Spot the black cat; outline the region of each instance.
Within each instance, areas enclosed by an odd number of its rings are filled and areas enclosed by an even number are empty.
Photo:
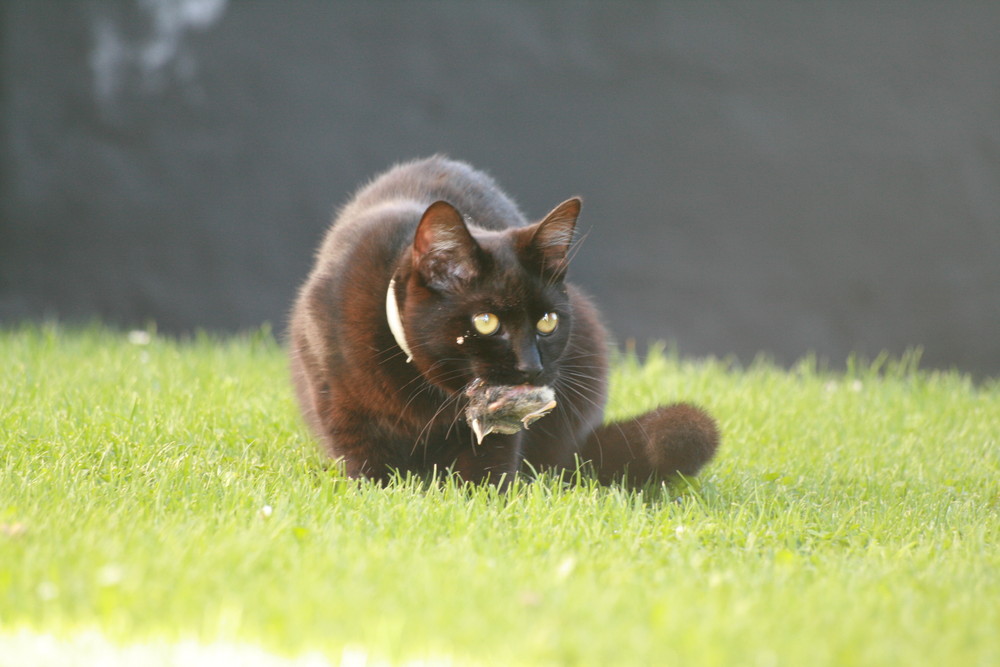
[[[385,480],[395,471],[453,470],[465,480],[504,484],[527,463],[535,470],[574,468],[578,459],[592,463],[602,483],[622,479],[637,483],[678,473],[693,475],[712,458],[720,438],[713,418],[688,403],[661,407],[633,419],[602,425],[608,377],[608,337],[592,302],[564,278],[581,200],[573,198],[559,205],[540,222],[531,225],[491,178],[463,163],[438,156],[397,166],[363,187],[342,210],[319,248],[315,265],[295,303],[290,326],[290,356],[295,389],[305,418],[331,456],[343,460],[347,474]],[[521,432],[487,434],[480,444],[465,419],[469,388],[476,385],[551,387],[557,404],[554,410]]]

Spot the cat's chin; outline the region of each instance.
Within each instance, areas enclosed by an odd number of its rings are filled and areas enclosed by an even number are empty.
[[[464,392],[469,400],[466,410],[466,420],[474,432],[479,445],[489,433],[513,434],[530,427],[531,424],[545,416],[557,406],[554,390],[550,386],[518,385],[491,385],[480,379],[475,379]]]

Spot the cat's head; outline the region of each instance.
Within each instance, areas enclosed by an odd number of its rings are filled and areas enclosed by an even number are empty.
[[[575,198],[560,204],[538,224],[501,231],[470,230],[458,209],[443,200],[432,204],[424,213],[414,235],[405,298],[403,324],[417,369],[432,383],[455,393],[478,377],[490,385],[551,384],[557,377],[559,360],[564,353],[574,321],[564,280],[581,201]]]

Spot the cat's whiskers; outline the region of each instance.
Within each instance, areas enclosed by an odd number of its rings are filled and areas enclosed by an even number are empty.
[[[591,385],[585,384],[579,380],[592,380],[596,379],[594,376],[576,371],[564,370],[555,382],[556,387],[563,387],[573,392],[596,407],[602,407],[602,403],[595,398],[602,393]]]
[[[425,371],[399,387],[401,392],[416,383],[422,383],[410,395],[399,412],[404,413],[416,399],[426,392],[438,391],[444,396],[445,400],[452,398],[450,394],[429,381],[426,376],[444,364],[464,361],[456,358],[445,357],[437,360]],[[467,371],[461,368],[457,368],[438,378],[438,382],[446,382],[464,375]]]
[[[426,423],[415,439],[411,452],[411,456],[415,453],[420,444],[423,439],[425,450],[429,441],[432,429],[439,416],[446,410],[455,405],[464,395],[460,392],[451,395],[446,398]],[[452,419],[445,436],[446,439],[458,416]],[[461,414],[459,410],[457,414]]]
[[[429,382],[422,373],[400,387],[401,392],[410,386],[417,382],[423,382],[409,397],[400,410],[400,415],[396,422],[397,427],[406,412],[416,399],[426,392],[437,391],[444,393],[440,388]],[[463,371],[457,370],[443,377],[441,381],[447,381],[456,377],[460,377]],[[450,359],[441,359],[430,366],[427,372],[431,372],[441,365],[447,363]]]
[[[406,353],[396,345],[393,346],[380,351],[375,355],[376,365],[382,365],[398,357],[405,357]],[[421,343],[416,345],[410,344],[411,350],[419,349],[430,344],[428,343]]]
[[[586,354],[579,354],[581,355],[564,356],[554,362],[560,370],[566,368],[600,371],[600,367],[594,365],[592,355]],[[581,361],[586,360],[591,363],[569,363],[576,361]]]
[[[580,379],[587,380],[597,379],[596,376],[566,369],[572,365],[561,365],[559,377],[554,383],[554,387],[558,392],[564,389],[566,393],[571,393],[596,408],[603,410],[603,403],[597,397],[601,396],[601,392],[588,383],[580,382]],[[581,426],[585,424],[587,417],[579,408],[575,406],[573,401],[560,401],[560,405],[565,404],[576,417],[579,422],[576,427],[569,429],[573,434],[577,452],[581,450],[583,444],[577,438],[577,434]],[[562,417],[567,425],[571,425],[569,415],[563,412]],[[578,366],[582,368],[590,369],[590,366]],[[615,426],[621,432],[621,426]],[[598,447],[600,450],[600,443],[598,439]]]
[[[595,372],[585,372],[588,371],[595,371],[594,366],[584,365],[565,364],[560,366],[560,375],[565,374],[571,374],[577,377],[591,380],[595,380],[599,378],[599,374]]]
[[[577,372],[570,371],[565,374],[565,388],[571,391],[582,399],[603,410],[603,405],[579,389],[582,386],[588,386],[578,382],[573,377],[581,374]],[[614,427],[622,437],[621,439],[625,446],[629,451],[630,456],[635,458],[635,454],[628,439],[625,435],[622,425],[623,422],[619,420],[609,425]],[[598,433],[595,431],[592,435],[595,439],[598,449],[602,456],[602,461],[597,462],[598,469],[603,463],[603,450]],[[648,440],[648,435],[641,423],[636,420],[636,425]]]
[[[451,420],[445,433],[445,438],[448,438],[460,419],[465,415],[464,411],[456,410],[454,415]],[[468,383],[462,391],[454,395],[456,400],[466,395],[466,390],[475,380]],[[474,447],[475,445],[475,437],[473,436]]]

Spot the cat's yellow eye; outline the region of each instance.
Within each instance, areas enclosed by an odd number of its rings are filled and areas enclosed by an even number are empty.
[[[473,324],[475,328],[480,334],[487,335],[493,335],[500,329],[500,320],[494,313],[481,313],[473,316]]]
[[[539,333],[543,335],[551,334],[558,327],[558,314],[551,312],[546,314],[536,323],[536,327]]]

